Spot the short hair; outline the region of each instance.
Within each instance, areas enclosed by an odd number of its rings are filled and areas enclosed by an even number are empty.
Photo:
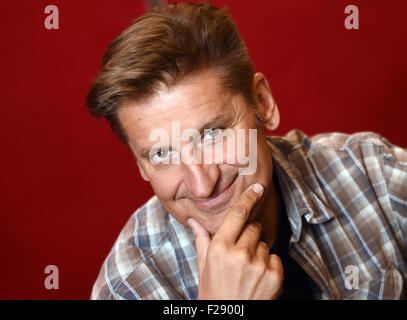
[[[223,89],[230,93],[242,94],[250,104],[254,105],[252,86],[254,68],[248,53],[247,48],[226,8],[217,8],[206,2],[201,4],[189,3],[183,3],[171,4],[166,7],[155,7],[153,11],[139,17],[126,29],[119,34],[109,45],[102,59],[102,66],[87,95],[86,102],[90,114],[97,118],[104,117],[109,123],[112,130],[123,143],[128,145],[128,139],[121,125],[117,115],[117,109],[125,103],[150,98],[163,84],[168,88],[176,84],[187,76],[212,68],[218,76]]]

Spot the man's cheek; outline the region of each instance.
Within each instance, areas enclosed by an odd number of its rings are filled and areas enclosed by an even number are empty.
[[[179,190],[182,180],[182,175],[177,172],[178,171],[173,169],[169,170],[156,171],[149,175],[151,185],[155,193],[163,198],[168,199],[173,199]]]

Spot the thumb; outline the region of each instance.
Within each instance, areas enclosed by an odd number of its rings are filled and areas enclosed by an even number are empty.
[[[201,274],[205,266],[208,248],[211,241],[211,237],[209,233],[207,232],[205,228],[203,228],[201,224],[192,218],[191,218],[186,221],[193,230],[194,230],[195,236],[195,242],[197,253],[199,274]]]

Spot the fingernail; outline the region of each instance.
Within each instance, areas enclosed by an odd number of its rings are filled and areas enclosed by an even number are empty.
[[[252,188],[253,191],[259,194],[262,194],[264,190],[264,188],[261,184],[257,183],[253,185]]]
[[[253,221],[252,223],[257,226],[261,231],[262,229],[262,224],[261,223],[257,221]]]

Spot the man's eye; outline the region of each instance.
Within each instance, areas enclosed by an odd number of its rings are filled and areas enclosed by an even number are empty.
[[[205,130],[204,138],[202,139],[209,139],[213,140],[217,138],[221,135],[222,131],[222,129],[220,128],[212,128],[214,129]]]
[[[160,158],[164,158],[167,157],[167,156],[169,152],[168,150],[159,150],[156,154],[156,156]]]
[[[168,163],[169,158],[170,154],[171,151],[170,151],[166,149],[160,149],[152,153],[150,159],[154,164],[164,163]]]

